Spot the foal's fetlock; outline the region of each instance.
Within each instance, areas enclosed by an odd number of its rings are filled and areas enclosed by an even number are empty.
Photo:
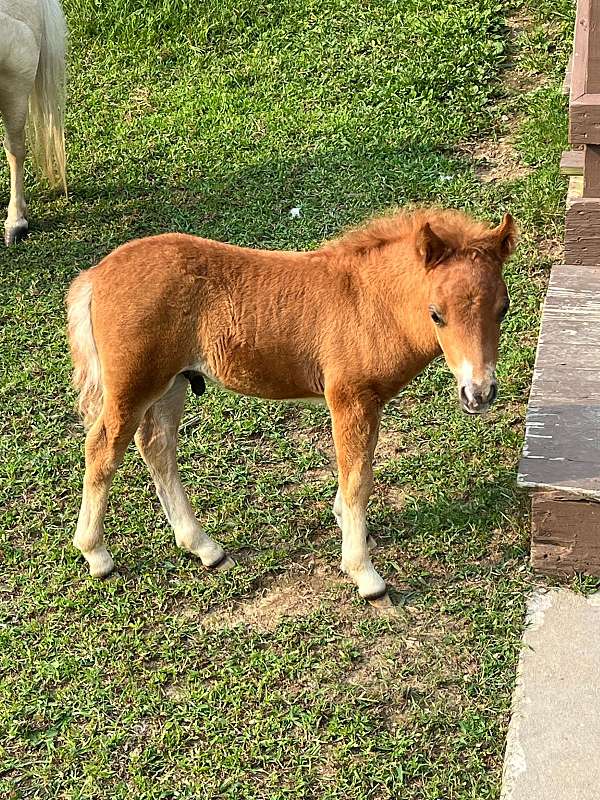
[[[95,578],[104,578],[111,574],[114,569],[114,563],[111,556],[105,547],[99,547],[94,550],[82,553],[89,566],[90,575]]]
[[[216,562],[209,564],[205,564],[206,567],[211,570],[226,571],[234,567],[236,562],[225,552],[223,552],[223,556]]]

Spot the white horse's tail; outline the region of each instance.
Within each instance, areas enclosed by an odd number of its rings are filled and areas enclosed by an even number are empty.
[[[59,0],[39,0],[42,20],[42,35],[38,66],[33,90],[30,97],[29,120],[30,141],[34,158],[38,167],[47,177],[52,186],[61,186],[67,194],[64,131],[65,71],[66,25]]]

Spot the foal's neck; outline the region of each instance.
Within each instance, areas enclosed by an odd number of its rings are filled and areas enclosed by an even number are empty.
[[[362,254],[360,262],[355,265],[363,288],[375,297],[378,305],[386,309],[395,322],[398,330],[415,349],[432,359],[439,354],[439,344],[432,325],[428,309],[429,281],[427,273],[410,239],[398,241],[372,251]]]

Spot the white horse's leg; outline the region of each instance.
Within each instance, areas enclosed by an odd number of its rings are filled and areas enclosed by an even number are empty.
[[[234,563],[221,546],[206,534],[197,520],[181,483],[176,459],[177,433],[184,405],[188,381],[180,375],[168,392],[147,411],[135,436],[135,442],[153,478],[158,496],[166,516],[174,531],[177,545],[199,557],[205,566],[222,570],[232,567]]]
[[[23,184],[23,169],[25,154],[25,135],[24,130],[27,117],[28,105],[28,96],[25,89],[19,90],[15,88],[11,92],[2,94],[2,101],[0,108],[5,126],[5,133],[4,146],[10,170],[10,199],[7,216],[5,223],[5,243],[8,245],[16,243],[25,237],[28,231],[27,212]]]

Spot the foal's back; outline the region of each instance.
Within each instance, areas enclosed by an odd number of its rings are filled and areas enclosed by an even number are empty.
[[[344,340],[344,322],[356,323],[356,285],[350,274],[321,252],[300,253],[252,250],[183,234],[165,234],[131,242],[119,248],[81,277],[92,284],[92,319],[95,339],[104,374],[126,374],[129,382],[134,364],[142,384],[168,381],[174,374],[192,367],[236,392],[275,399],[322,396],[324,390],[322,368],[325,352]],[[115,368],[115,352],[123,355]]]

